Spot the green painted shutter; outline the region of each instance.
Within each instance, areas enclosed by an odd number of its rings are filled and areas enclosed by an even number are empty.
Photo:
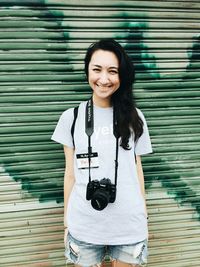
[[[64,163],[63,150],[61,146],[50,141],[51,134],[62,111],[88,98],[90,93],[83,71],[83,60],[86,49],[92,41],[105,37],[112,37],[119,41],[125,48],[135,63],[137,73],[134,89],[138,107],[142,109],[147,119],[155,154],[144,157],[143,162],[146,184],[150,236],[149,245],[149,267],[198,267],[200,260],[199,252],[200,246],[199,217],[200,193],[200,152],[200,89],[200,38],[200,1],[116,1],[42,0],[11,0],[4,1],[0,0],[0,24],[1,28],[0,41],[0,132],[1,136],[0,141],[0,267],[24,266],[28,267],[64,266],[63,225],[63,181]]]

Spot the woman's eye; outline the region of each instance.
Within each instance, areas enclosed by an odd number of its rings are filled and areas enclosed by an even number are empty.
[[[118,72],[114,70],[111,70],[110,73],[113,74],[118,74]]]
[[[96,68],[94,69],[93,70],[93,71],[98,72],[101,70]]]

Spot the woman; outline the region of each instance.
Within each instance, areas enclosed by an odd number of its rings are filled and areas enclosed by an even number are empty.
[[[79,104],[77,119],[74,119],[74,109],[68,109],[61,116],[51,139],[64,145],[64,149],[66,161],[66,167],[64,181],[64,216],[66,255],[67,262],[73,263],[79,266],[99,266],[107,254],[112,260],[113,265],[118,267],[137,266],[146,264],[148,231],[147,226],[147,214],[145,200],[144,180],[140,156],[152,152],[151,144],[145,119],[141,111],[135,107],[132,92],[132,84],[134,80],[134,71],[131,61],[120,44],[111,39],[103,39],[89,46],[85,58],[85,72],[92,91],[92,98]]]

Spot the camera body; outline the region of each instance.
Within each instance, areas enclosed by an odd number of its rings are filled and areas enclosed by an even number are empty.
[[[88,183],[86,193],[86,198],[87,200],[91,200],[91,204],[94,209],[99,210],[103,210],[108,204],[109,203],[114,203],[114,202],[116,198],[116,185],[111,183],[110,179],[106,178],[104,178],[99,181],[100,180],[93,180],[89,182]]]

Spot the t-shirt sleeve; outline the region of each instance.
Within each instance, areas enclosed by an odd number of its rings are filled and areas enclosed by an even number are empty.
[[[72,148],[74,147],[73,144],[71,133],[71,128],[73,121],[73,116],[74,118],[73,112],[73,108],[70,108],[62,113],[57,124],[52,136],[51,139],[52,140],[61,144],[69,147]]]
[[[148,154],[153,152],[150,138],[147,124],[146,120],[142,112],[138,109],[137,110],[139,115],[143,122],[143,133],[140,137],[136,142],[135,147],[135,154],[138,155],[143,155]]]

